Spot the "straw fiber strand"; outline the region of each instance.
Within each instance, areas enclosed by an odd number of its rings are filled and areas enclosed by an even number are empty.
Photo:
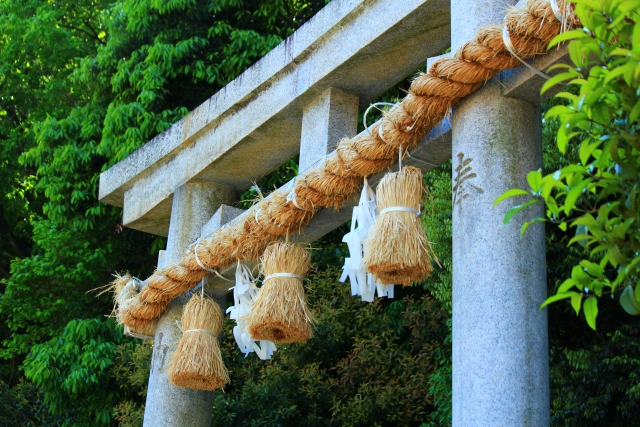
[[[273,208],[268,199],[262,200],[254,207],[258,221],[249,214],[244,222],[220,229],[209,238],[201,241],[197,249],[200,260],[206,268],[220,268],[244,257],[255,258],[264,245],[303,227],[319,207],[339,207],[344,201],[350,188],[354,192],[358,189],[352,182],[385,169],[395,161],[398,147],[407,150],[419,143],[427,132],[449,114],[450,108],[463,97],[472,93],[499,71],[520,66],[520,62],[509,53],[502,38],[503,25],[489,25],[479,29],[475,38],[459,48],[453,58],[440,59],[431,66],[428,73],[417,76],[404,100],[383,115],[383,119],[371,128],[371,133],[340,141],[335,154],[328,156],[323,165],[300,175],[295,182],[296,202],[300,209],[293,202],[277,203]],[[508,11],[505,21],[514,50],[522,59],[546,52],[548,41],[562,30],[579,24],[572,12],[572,5],[558,0],[564,24],[559,21],[547,0],[529,0],[523,8],[513,8]],[[179,264],[157,272],[149,279],[149,286],[166,295],[176,296],[196,284],[204,274],[192,255],[188,253]],[[146,316],[152,313],[160,314],[161,298],[150,292],[140,304],[157,304],[151,309],[138,311]],[[421,273],[408,267],[401,283],[407,283]],[[379,270],[377,274],[387,282],[402,273]],[[345,179],[338,182],[336,177]]]

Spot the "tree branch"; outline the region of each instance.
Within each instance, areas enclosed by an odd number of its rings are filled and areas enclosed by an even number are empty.
[[[106,43],[102,40],[94,33],[86,30],[82,28],[71,25],[58,24],[60,27],[69,29],[79,31],[87,35],[92,38],[96,39],[100,44],[105,45]]]

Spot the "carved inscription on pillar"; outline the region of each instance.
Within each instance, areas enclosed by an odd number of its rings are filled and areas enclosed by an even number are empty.
[[[485,193],[483,189],[473,184],[471,180],[475,179],[478,175],[473,171],[472,162],[472,158],[465,158],[464,153],[461,152],[457,154],[458,164],[455,170],[455,174],[453,190],[453,206],[458,205],[465,199],[470,196],[470,192],[475,192],[479,194]]]
[[[150,369],[151,373],[154,373],[155,370],[162,371],[164,370],[165,362],[168,350],[168,345],[162,343],[163,337],[163,333],[160,331],[157,342],[154,346],[151,368]]]

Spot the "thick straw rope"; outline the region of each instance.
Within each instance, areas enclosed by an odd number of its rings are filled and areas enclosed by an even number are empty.
[[[370,132],[340,142],[335,154],[327,157],[323,164],[299,175],[293,186],[295,198],[277,191],[254,206],[243,223],[219,229],[210,237],[203,239],[176,264],[157,270],[148,280],[148,285],[139,295],[140,303],[131,309],[130,313],[134,318],[147,319],[158,317],[167,307],[171,299],[192,288],[211,270],[217,270],[243,259],[257,259],[269,243],[303,228],[319,208],[333,207],[337,209],[350,195],[359,189],[363,177],[380,171],[393,163],[401,146],[405,151],[418,144],[429,130],[439,123],[459,100],[475,91],[500,71],[520,66],[520,59],[546,53],[548,42],[565,27],[577,25],[577,21],[570,6],[559,0],[529,0],[523,8],[511,8],[504,19],[511,43],[508,50],[503,41],[503,25],[488,25],[478,31],[475,39],[461,46],[452,58],[440,59],[431,66],[428,73],[417,76],[404,99],[384,114],[382,119],[370,127]]]

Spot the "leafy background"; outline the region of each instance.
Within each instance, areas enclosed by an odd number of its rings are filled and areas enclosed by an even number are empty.
[[[158,251],[166,241],[121,226],[121,210],[97,202],[98,175],[193,109],[284,39],[324,5],[324,1],[268,0],[168,0],[78,1],[0,0],[0,250],[0,426],[141,426],[152,343],[129,339],[106,315],[112,310],[110,298],[87,292],[110,281],[115,268],[124,268],[143,278],[153,270]],[[347,248],[339,242],[345,228],[336,230],[314,244],[314,270],[308,292],[310,305],[318,316],[314,338],[307,343],[283,346],[268,363],[238,353],[230,333],[225,334],[222,350],[234,382],[216,397],[213,425],[248,425],[448,426],[451,418],[451,167],[447,164],[425,176],[432,198],[425,199],[424,225],[443,266],[424,282],[396,292],[396,298],[368,304],[348,296],[348,285],[337,283],[337,268]],[[639,426],[640,324],[622,312],[616,300],[601,299],[598,329],[594,331],[564,303],[549,305],[552,424],[559,426]],[[548,292],[553,295],[586,253],[581,246],[566,247],[574,232],[547,226]],[[544,120],[545,172],[550,173],[576,160],[575,147],[570,145],[564,154],[556,149],[557,119]],[[257,184],[265,192],[297,173],[295,157]],[[408,79],[381,95],[380,100],[402,98]],[[255,189],[243,194],[243,208],[255,194]]]

